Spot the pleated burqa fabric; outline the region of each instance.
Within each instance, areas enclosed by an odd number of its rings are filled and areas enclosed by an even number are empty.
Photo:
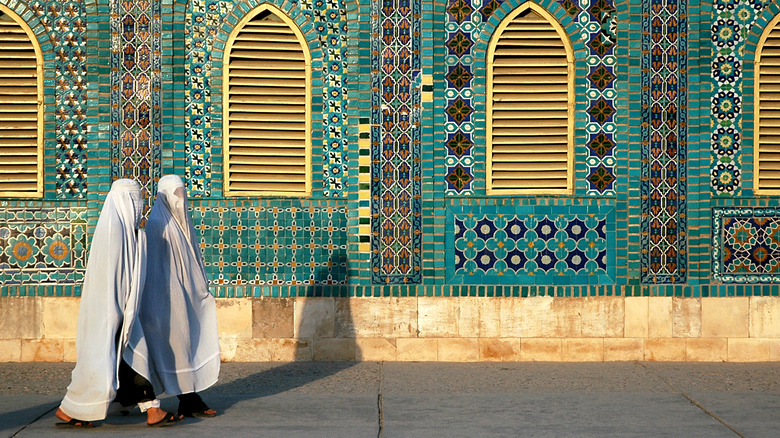
[[[142,328],[137,322],[137,312],[145,276],[146,242],[143,230],[137,230],[142,215],[143,201],[139,185],[134,180],[120,179],[113,183],[105,201],[94,232],[82,289],[77,328],[77,362],[72,374],[72,379],[61,405],[62,411],[69,416],[80,420],[91,421],[104,419],[109,405],[114,399],[118,385],[118,365],[128,338],[133,337],[143,339]]]
[[[136,346],[131,340],[132,352],[125,353],[125,360],[140,374],[148,378],[157,393],[180,394],[202,391],[216,383],[220,367],[220,360],[215,299],[209,292],[208,281],[198,241],[188,209],[185,187],[181,179],[175,175],[167,175],[159,180],[157,197],[147,221],[146,230],[148,243],[147,278],[142,298],[139,318],[147,341]]]

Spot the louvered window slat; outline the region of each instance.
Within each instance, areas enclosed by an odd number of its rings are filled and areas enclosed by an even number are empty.
[[[0,197],[36,197],[42,195],[41,167],[40,153],[41,147],[41,126],[42,108],[40,104],[42,100],[41,91],[40,51],[34,36],[24,21],[0,4]]]
[[[571,157],[573,79],[571,75],[573,58],[569,41],[554,18],[537,4],[527,1],[500,24],[491,42],[488,58],[489,91],[488,104],[488,143],[488,192],[492,194],[535,193],[570,193],[572,168]]]
[[[226,194],[231,196],[272,194],[298,196],[310,194],[310,186],[310,66],[308,49],[302,35],[293,22],[272,6],[264,5],[259,7],[238,25],[228,46],[225,77],[225,90],[227,133],[226,164],[225,168]]]

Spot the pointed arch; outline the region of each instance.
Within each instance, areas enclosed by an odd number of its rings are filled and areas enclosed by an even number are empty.
[[[3,61],[0,65],[0,197],[43,197],[43,117],[44,113],[43,96],[43,57],[40,45],[32,30],[20,16],[4,5],[0,4],[0,57]]]
[[[768,23],[760,37],[756,50],[755,62],[754,113],[754,168],[753,183],[756,194],[767,195],[775,195],[780,194],[780,25],[780,13]]]
[[[307,196],[311,194],[311,56],[304,35],[293,20],[273,5],[263,3],[247,14],[232,31],[227,41],[223,66],[224,158],[224,192],[226,196]]]
[[[547,10],[531,1],[522,4],[501,21],[489,43],[487,54],[486,147],[487,194],[571,194],[573,186],[574,77],[574,55],[571,41],[561,25]]]

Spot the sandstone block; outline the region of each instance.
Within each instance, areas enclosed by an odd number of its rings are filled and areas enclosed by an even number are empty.
[[[685,340],[686,346],[686,360],[690,361],[713,362],[721,362],[727,360],[728,352],[728,343],[726,338],[688,338]]]
[[[62,362],[64,357],[63,342],[58,339],[43,339],[39,340],[21,340],[21,362]]]
[[[604,361],[639,361],[644,360],[644,339],[640,338],[604,338]]]
[[[316,361],[355,361],[355,339],[347,338],[317,338],[313,340],[313,348],[312,359]]]
[[[757,338],[780,338],[780,298],[776,297],[751,297],[749,300],[750,304],[749,311],[749,336]]]
[[[645,340],[645,355],[644,360],[651,361],[684,361],[686,358],[686,340],[682,338],[649,338]]]
[[[728,362],[759,362],[768,361],[770,357],[770,344],[767,339],[745,338],[730,338],[728,341]]]
[[[252,303],[252,336],[256,338],[292,338],[294,334],[294,298],[284,297],[280,298],[272,297],[263,297],[261,298],[253,298]]]
[[[334,336],[335,332],[335,302],[333,298],[327,297],[317,297],[315,298],[296,298],[294,306],[295,310],[294,331],[295,338],[330,338]]]
[[[37,297],[0,297],[0,339],[37,339],[41,337],[41,318],[40,299]]]
[[[358,338],[356,341],[355,359],[361,361],[397,361],[397,348],[394,342],[394,339],[376,338]]]
[[[686,298],[674,297],[672,300],[672,337],[679,337],[695,338],[701,336],[701,300],[698,298]]]
[[[397,350],[397,359],[400,361],[436,361],[438,352],[438,339],[434,338],[400,338],[396,340]]]
[[[672,337],[673,330],[672,329],[672,297],[649,297],[648,306],[648,337],[653,338],[665,338]]]
[[[336,323],[336,337],[383,338],[412,337],[417,336],[418,327],[417,298],[403,297],[356,297],[337,301],[338,309],[338,315]]]
[[[739,337],[743,338],[748,337],[749,332],[748,323],[749,297],[707,297],[701,299],[702,327],[702,337],[720,337],[735,338]]]
[[[475,338],[448,338],[438,340],[438,355],[437,360],[444,362],[471,362],[479,360],[479,341]]]
[[[582,300],[582,337],[623,337],[625,316],[624,298],[620,297],[589,297]]]
[[[626,297],[624,301],[625,311],[625,317],[624,336],[629,338],[633,337],[640,338],[648,337],[648,323],[649,301],[649,297]]]
[[[562,357],[562,340],[551,338],[525,338],[521,340],[521,349],[520,353],[522,361],[561,361]]]
[[[216,300],[217,309],[218,327],[220,337],[232,336],[239,338],[251,338],[252,334],[252,303],[250,299],[244,298],[221,298]]]
[[[41,297],[41,333],[43,338],[66,338],[75,339],[80,301],[79,297]]]
[[[480,360],[485,361],[498,361],[502,362],[517,361],[521,360],[521,338],[479,338]]]
[[[604,340],[600,338],[567,338],[563,340],[562,361],[591,362],[595,361],[599,362],[604,360]]]
[[[435,337],[439,338],[454,337],[458,336],[459,332],[458,326],[459,312],[459,298],[443,297],[418,297],[418,324],[420,337]]]
[[[0,362],[19,362],[21,359],[21,339],[0,339]]]

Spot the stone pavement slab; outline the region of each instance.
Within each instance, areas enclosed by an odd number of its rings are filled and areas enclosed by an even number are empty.
[[[516,437],[777,437],[780,424],[776,413],[780,404],[780,375],[777,364],[726,364],[625,362],[621,363],[452,363],[296,362],[292,363],[223,363],[218,384],[203,393],[204,399],[221,413],[214,419],[187,419],[181,424],[166,428],[150,428],[145,425],[145,416],[136,410],[130,416],[111,415],[94,430],[62,430],[54,428],[53,412],[64,393],[73,364],[0,363],[0,437],[103,437],[167,436],[191,438],[197,436],[328,437]],[[175,412],[177,401],[175,397],[162,397],[162,407]]]

